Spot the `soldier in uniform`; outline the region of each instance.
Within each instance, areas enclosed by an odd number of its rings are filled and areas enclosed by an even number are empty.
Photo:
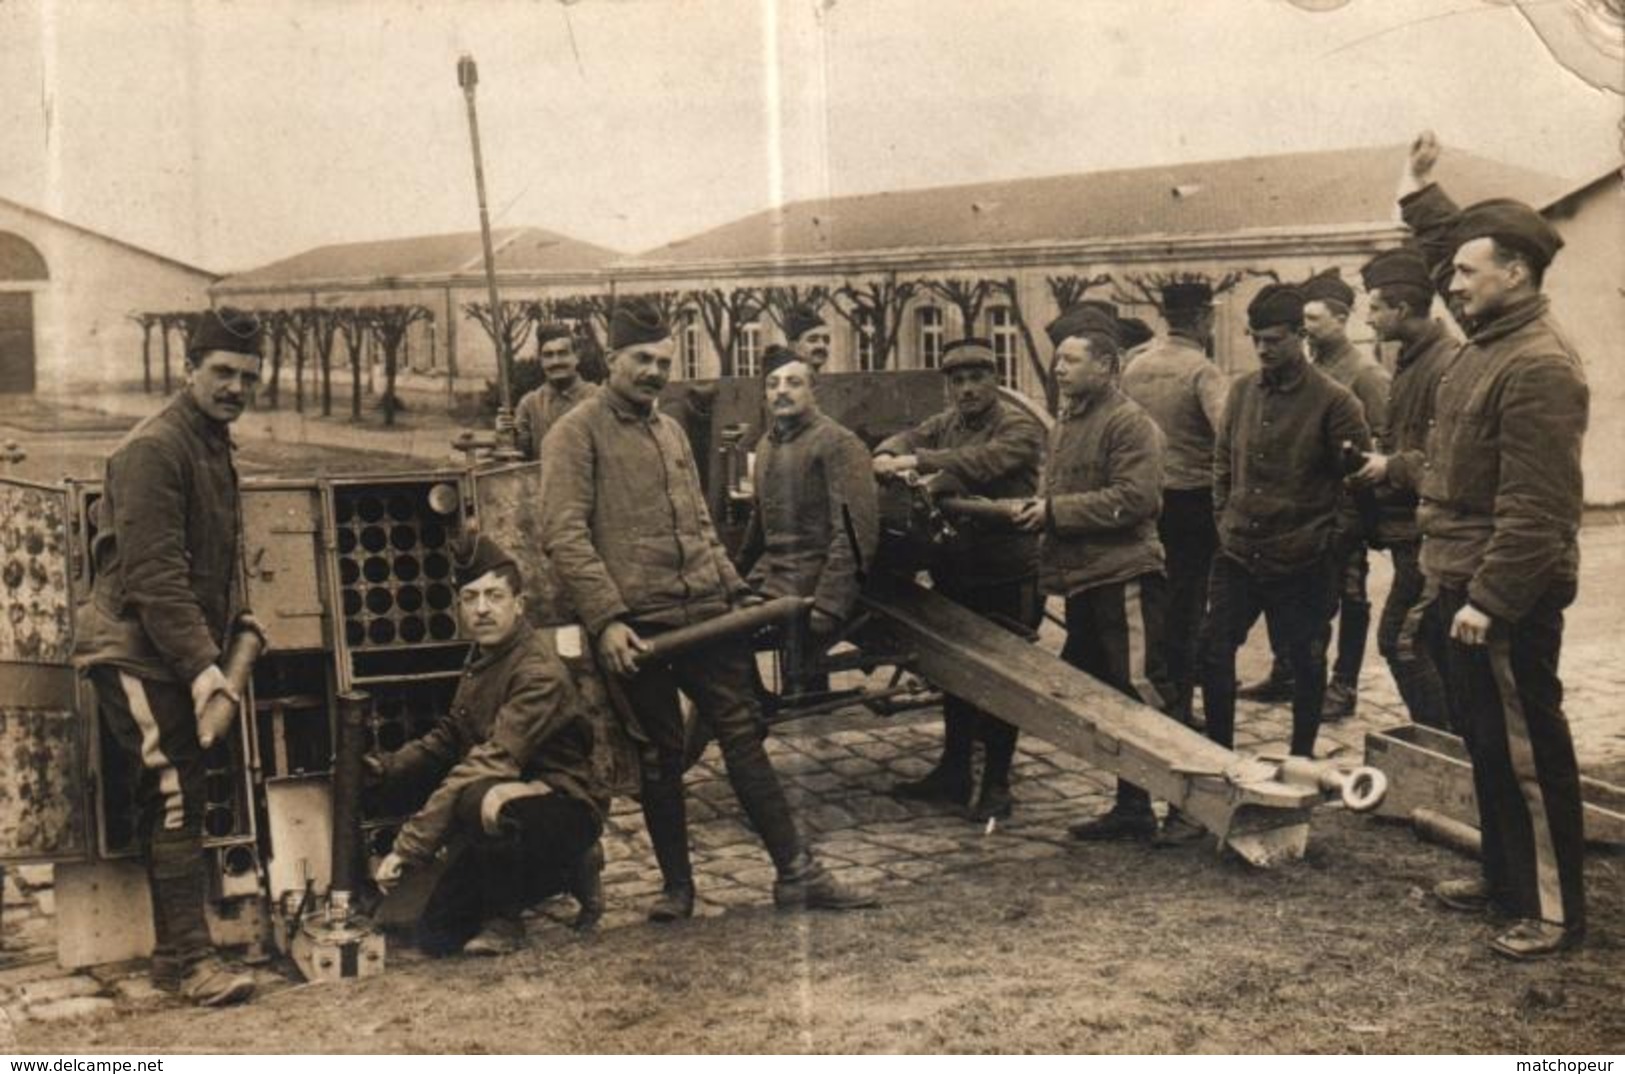
[[[252,977],[229,968],[214,951],[203,913],[209,880],[202,846],[205,764],[197,722],[216,693],[239,700],[221,669],[221,659],[233,632],[260,628],[243,604],[239,489],[229,428],[249,404],[260,376],[262,327],[251,315],[227,308],[205,311],[187,343],[185,388],[160,411],[137,425],[109,456],[100,510],[101,527],[91,551],[97,567],[94,588],[80,631],[76,658],[94,688],[103,722],[138,775],[138,825],[151,896],[155,943],[151,967],[154,984],[206,1007],[242,1001],[255,989]]]
[[[788,345],[800,357],[811,366],[815,373],[821,370],[829,360],[832,336],[826,322],[812,307],[803,305],[792,308],[786,316],[785,332]]]
[[[597,393],[599,386],[580,378],[576,338],[568,325],[551,323],[540,325],[537,330],[538,350],[546,382],[522,397],[515,409],[516,429],[520,448],[526,459],[538,460],[543,439],[556,421],[575,406]]]
[[[1207,736],[1226,747],[1233,747],[1236,653],[1261,614],[1272,623],[1293,671],[1291,753],[1311,757],[1319,727],[1326,679],[1326,624],[1335,609],[1338,572],[1358,525],[1343,487],[1342,445],[1346,442],[1363,451],[1369,447],[1369,434],[1355,396],[1309,363],[1303,350],[1303,292],[1295,286],[1272,284],[1263,288],[1248,306],[1249,327],[1261,365],[1259,373],[1237,378],[1231,385],[1215,445],[1213,494],[1220,543],[1210,571],[1209,607],[1201,641],[1204,707]]]
[[[873,560],[879,533],[877,497],[868,449],[856,435],[820,411],[816,399],[817,371],[794,351],[774,344],[764,354],[764,388],[772,424],[757,446],[753,484],[756,503],[741,555],[750,588],[766,596],[809,596],[815,599],[808,626],[813,646],[828,641],[853,610],[860,590],[859,568]],[[792,630],[791,668],[805,666],[804,637]]]
[[[1127,361],[1121,384],[1122,391],[1150,414],[1162,431],[1166,444],[1162,501],[1157,530],[1168,561],[1164,663],[1173,692],[1170,713],[1189,725],[1193,720],[1191,709],[1196,674],[1192,649],[1205,611],[1208,572],[1217,543],[1212,496],[1214,442],[1228,387],[1228,379],[1209,357],[1213,323],[1212,288],[1201,282],[1177,282],[1162,288],[1163,311],[1169,325],[1166,339],[1148,345]]]
[[[456,556],[455,577],[464,632],[474,640],[450,708],[427,734],[388,755],[368,755],[366,765],[384,794],[433,788],[401,830],[375,876],[382,889],[392,889],[406,872],[426,866],[457,834],[467,837],[469,847],[437,882],[419,921],[419,942],[434,954],[457,949],[469,955],[502,955],[521,949],[524,940],[523,907],[567,887],[582,904],[576,927],[589,929],[602,914],[600,834],[610,798],[591,768],[593,732],[581,709],[569,675],[548,639],[525,620],[522,577],[511,555],[483,535]]]
[[[1421,564],[1432,605],[1428,612],[1446,679],[1452,722],[1463,733],[1471,756],[1482,837],[1481,875],[1440,883],[1434,893],[1449,908],[1478,913],[1493,907],[1520,920],[1490,944],[1496,953],[1519,960],[1547,956],[1579,944],[1585,931],[1582,807],[1576,756],[1563,710],[1559,662],[1564,610],[1576,596],[1583,498],[1581,452],[1590,405],[1582,363],[1551,314],[1542,277],[1563,241],[1538,211],[1510,199],[1494,199],[1459,209],[1429,177],[1440,150],[1429,132],[1412,146],[1401,209],[1463,321],[1468,339],[1440,378],[1420,489]]]
[[[946,379],[952,406],[916,427],[885,440],[875,449],[874,472],[882,477],[914,472],[964,493],[996,499],[1024,499],[1036,494],[1045,433],[1038,421],[999,396],[994,353],[986,339],[965,339],[946,347],[939,370]],[[1027,631],[1036,630],[1044,611],[1037,585],[1037,540],[1030,534],[965,521],[931,566],[936,591],[997,622]],[[901,798],[969,806],[973,789],[971,764],[974,744],[980,739],[986,751],[982,784],[972,815],[981,820],[1006,817],[1011,813],[1010,769],[1018,739],[1017,728],[952,695],[944,699],[944,745],[939,762],[924,778],[895,784],[892,793]]]
[[[1055,346],[1055,377],[1063,397],[1063,412],[1051,435],[1040,496],[1023,506],[1016,523],[1024,530],[1039,534],[1040,579],[1045,592],[1065,599],[1067,636],[1062,659],[1154,709],[1166,709],[1168,685],[1160,666],[1165,588],[1163,550],[1155,529],[1163,482],[1163,438],[1151,416],[1118,389],[1119,337],[1116,318],[1094,307],[1080,306],[1067,311],[1045,329]],[[1149,794],[1142,788],[1119,778],[1114,805],[1108,813],[1073,826],[1070,834],[1080,840],[1151,838],[1158,829]]]
[[[1400,350],[1388,400],[1386,429],[1354,480],[1374,489],[1377,510],[1375,538],[1392,555],[1393,583],[1379,618],[1377,642],[1414,722],[1449,731],[1442,679],[1425,645],[1401,644],[1401,632],[1410,610],[1423,599],[1424,581],[1420,567],[1420,535],[1416,523],[1417,489],[1423,473],[1426,436],[1433,420],[1434,398],[1439,378],[1460,345],[1443,324],[1429,315],[1434,294],[1428,267],[1417,249],[1403,247],[1378,254],[1360,269],[1369,300],[1370,322],[1379,340],[1398,342]]]
[[[683,784],[684,729],[677,691],[685,692],[719,738],[730,784],[771,855],[777,874],[773,898],[780,908],[850,909],[874,904],[874,898],[843,886],[814,858],[800,834],[760,735],[754,652],[748,639],[728,638],[705,645],[658,666],[642,666],[647,637],[715,617],[759,598],[743,583],[717,536],[698,482],[694,458],[680,425],[654,406],[669,377],[675,344],[661,311],[644,299],[620,302],[612,316],[610,374],[604,390],[556,424],[543,460],[543,544],[567,597],[596,644],[601,664],[621,684],[629,717],[654,748],[642,774],[641,807],[665,886],[648,913],[652,921],[667,922],[692,916],[695,896]]]

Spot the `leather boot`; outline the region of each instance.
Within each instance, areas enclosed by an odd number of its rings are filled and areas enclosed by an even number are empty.
[[[695,889],[692,882],[667,884],[648,911],[648,921],[664,924],[692,918],[695,895]]]
[[[972,783],[968,769],[950,768],[939,764],[919,780],[896,782],[889,791],[894,798],[963,807],[969,803],[972,790]]]
[[[1290,666],[1284,660],[1273,663],[1270,672],[1265,678],[1237,689],[1236,698],[1261,703],[1282,703],[1292,700],[1293,696],[1294,675]]]
[[[789,870],[781,874],[774,884],[773,895],[775,906],[785,910],[821,910],[844,911],[878,906],[880,900],[870,893],[841,883],[820,863],[804,850]]]
[[[570,892],[579,904],[578,913],[571,926],[575,930],[584,932],[594,930],[601,920],[604,912],[605,900],[602,877],[605,861],[602,843],[597,841],[578,863],[571,879]]]

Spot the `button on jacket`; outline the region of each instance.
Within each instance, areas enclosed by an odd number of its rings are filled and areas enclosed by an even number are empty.
[[[1434,398],[1439,379],[1460,346],[1441,322],[1431,321],[1422,336],[1402,347],[1390,390],[1386,432],[1380,439],[1380,451],[1389,457],[1386,480],[1374,489],[1379,508],[1377,537],[1385,543],[1414,542],[1420,537],[1416,522],[1417,490],[1423,471],[1426,440],[1434,413]]]
[[[1271,377],[1262,372],[1238,378],[1232,385],[1214,454],[1214,501],[1222,552],[1260,576],[1283,576],[1305,569],[1331,548],[1334,534],[1358,532],[1350,497],[1340,496],[1344,480],[1339,446],[1346,440],[1365,451],[1371,442],[1358,400],[1348,391],[1301,359]]]
[[[1045,451],[1045,430],[1037,420],[1010,403],[997,398],[985,412],[967,420],[955,407],[938,413],[914,428],[888,438],[875,448],[875,454],[916,455],[923,473],[943,472],[955,478],[969,495],[998,499],[1026,499],[1035,495],[1039,486],[1039,470]],[[955,522],[956,535],[931,566],[934,579],[952,578],[958,584],[975,587],[1032,578],[1037,572],[1037,536],[972,522]]]
[[[1122,374],[1121,389],[1156,421],[1166,440],[1164,484],[1167,489],[1191,490],[1211,488],[1214,443],[1228,390],[1228,377],[1209,359],[1200,343],[1175,334],[1139,349]]]
[[[406,861],[421,862],[432,858],[449,834],[459,796],[467,786],[482,780],[540,780],[555,791],[582,800],[602,816],[609,796],[596,782],[591,762],[593,731],[582,713],[568,673],[544,635],[522,620],[506,642],[488,650],[476,645],[470,652],[448,713],[441,717],[429,733],[383,759],[386,780],[411,780],[425,772],[449,769],[422,808],[399,831],[392,849]]]
[[[543,546],[561,586],[584,625],[595,635],[616,618],[677,627],[724,613],[746,589],[717,536],[702,493],[688,441],[679,423],[656,410],[645,413],[607,387],[560,419],[551,432],[543,459]]]
[[[528,459],[539,459],[543,440],[557,420],[580,403],[596,395],[600,389],[598,385],[578,378],[569,388],[562,392],[557,391],[551,383],[545,383],[522,397],[516,406],[515,413],[516,428],[520,447]]]
[[[1066,597],[1088,589],[1164,572],[1164,553],[1156,529],[1163,483],[1163,437],[1154,420],[1115,387],[1064,414],[1051,432],[1042,493],[1047,502],[1045,527],[1040,542],[1040,583],[1046,592]]]
[[[81,666],[112,665],[151,680],[189,682],[219,659],[229,627],[241,610],[239,492],[228,427],[207,417],[185,392],[131,430],[113,451],[106,464],[103,496],[98,506],[100,525],[92,550],[98,576],[77,630],[76,660]]]
[[[849,514],[863,563],[872,563],[878,540],[878,505],[869,452],[858,436],[827,416],[813,411],[787,430],[773,426],[757,447],[754,472],[755,508],[748,545],[759,539],[763,552],[749,572],[749,585],[768,596],[813,596],[817,608],[840,620],[850,614],[859,594],[856,560],[842,514]]]

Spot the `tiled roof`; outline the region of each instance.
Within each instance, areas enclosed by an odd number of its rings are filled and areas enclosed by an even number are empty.
[[[1393,195],[1406,152],[1403,146],[1385,146],[1179,164],[802,201],[766,210],[639,255],[633,263],[690,263],[1038,242],[1208,236],[1281,228],[1310,228],[1379,223],[1397,218]],[[1452,149],[1438,165],[1439,181],[1462,203],[1496,195],[1519,197],[1539,206],[1562,194],[1568,184],[1558,179]]]
[[[219,285],[223,289],[247,289],[342,281],[358,283],[415,278],[437,279],[483,272],[480,232],[470,232],[322,246],[227,278]],[[593,270],[620,256],[614,251],[538,228],[495,229],[492,238],[498,272],[564,272]]]

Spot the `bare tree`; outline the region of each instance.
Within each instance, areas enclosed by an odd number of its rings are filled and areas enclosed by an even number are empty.
[[[1109,274],[1086,276],[1076,274],[1066,274],[1055,276],[1046,276],[1046,281],[1058,311],[1063,312],[1077,304],[1087,292],[1112,282],[1113,277]]]
[[[346,308],[333,311],[339,331],[344,339],[352,382],[351,402],[352,420],[359,422],[362,418],[362,399],[363,385],[362,364],[363,348],[369,328],[369,315],[367,310],[360,308]]]
[[[142,341],[143,387],[144,394],[150,394],[152,389],[151,335],[153,327],[158,326],[160,315],[147,312],[131,315],[130,319],[140,325],[143,334]]]
[[[894,273],[881,280],[872,280],[859,286],[848,281],[834,291],[831,304],[858,332],[867,335],[874,350],[876,368],[885,370],[897,346],[904,308],[918,290],[918,283],[913,281],[898,281]]]
[[[332,355],[336,337],[343,312],[337,309],[312,307],[306,313],[316,351],[321,385],[321,411],[323,416],[330,416],[332,412],[332,393],[331,389]]]
[[[721,377],[735,376],[738,344],[744,326],[758,319],[765,308],[765,296],[760,288],[735,288],[726,291],[714,287],[691,292],[688,297],[698,309],[703,324],[718,356]]]
[[[1162,295],[1162,289],[1179,284],[1201,284],[1210,287],[1215,295],[1227,293],[1246,279],[1263,277],[1279,283],[1279,277],[1275,270],[1244,268],[1223,274],[1216,279],[1210,274],[1197,271],[1158,272],[1138,274],[1126,274],[1114,289],[1113,300],[1124,304],[1135,305],[1149,305],[1156,309],[1159,315],[1166,319]]]
[[[392,427],[398,401],[395,394],[395,386],[401,349],[411,325],[420,321],[433,321],[433,311],[421,305],[393,304],[371,308],[368,326],[374,338],[383,351],[384,361],[385,388],[383,398],[384,425]]]
[[[994,282],[986,279],[971,280],[958,278],[920,280],[931,293],[940,297],[955,307],[960,312],[962,340],[976,335],[976,327],[982,310],[994,287]]]
[[[787,333],[787,319],[790,311],[799,307],[806,307],[817,313],[830,299],[829,289],[822,285],[811,285],[804,287],[792,286],[770,286],[764,289],[763,295],[765,310],[782,333]]]

